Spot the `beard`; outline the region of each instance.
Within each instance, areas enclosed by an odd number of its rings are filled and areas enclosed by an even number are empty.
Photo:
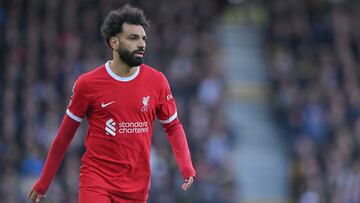
[[[116,51],[118,51],[120,57],[129,67],[133,67],[141,65],[143,62],[143,57],[135,56],[136,52],[143,51],[145,50],[143,49],[138,49],[132,52],[129,51],[123,48],[120,48]]]

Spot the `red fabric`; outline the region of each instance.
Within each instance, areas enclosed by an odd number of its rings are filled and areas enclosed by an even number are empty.
[[[33,188],[35,191],[41,194],[45,194],[48,189],[50,184],[56,173],[63,158],[65,152],[75,133],[78,128],[80,123],[73,120],[66,114],[63,119],[62,123],[53,143],[49,151],[47,159],[41,175],[36,183]]]
[[[79,203],[92,203],[90,202],[99,203],[146,203],[146,201],[142,200],[134,200],[118,196],[115,195],[110,193],[102,188],[98,187],[89,188],[83,187],[82,186],[79,190]]]
[[[181,173],[184,179],[186,179],[192,176],[195,177],[196,173],[191,161],[191,157],[186,138],[184,130],[182,126],[182,125],[178,119],[175,120],[169,124],[164,124],[163,126],[167,135],[167,137],[172,147],[173,153],[178,164],[180,168]]]
[[[74,85],[73,94],[67,112],[72,118],[79,121],[85,117],[90,125],[84,142],[86,150],[82,158],[80,173],[80,187],[92,188],[100,186],[111,193],[126,198],[145,201],[147,199],[150,186],[150,148],[154,121],[156,117],[163,123],[182,173],[184,177],[196,175],[191,163],[190,155],[184,132],[180,123],[177,119],[176,104],[171,94],[170,87],[166,78],[162,73],[144,64],[139,67],[139,71],[131,79],[118,77],[112,73],[108,63],[80,76]],[[52,158],[59,162],[47,161],[46,174],[50,174],[41,179],[36,188],[45,193],[49,183],[53,177],[66,148],[56,146],[54,142],[50,155],[55,154]],[[73,135],[61,141],[57,141],[56,145],[67,146]]]

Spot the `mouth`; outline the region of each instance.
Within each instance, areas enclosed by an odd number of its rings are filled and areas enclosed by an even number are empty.
[[[135,56],[136,55],[143,57],[144,55],[144,51],[137,51],[139,52],[135,52]]]

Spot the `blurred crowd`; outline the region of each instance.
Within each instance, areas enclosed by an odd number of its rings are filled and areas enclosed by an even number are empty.
[[[291,1],[274,0],[267,2],[271,17],[268,29],[268,53],[271,64],[270,74],[273,82],[274,100],[277,119],[284,128],[292,154],[291,172],[293,197],[297,203],[355,203],[360,202],[360,63],[360,2],[348,0],[316,1],[317,0]]]
[[[40,174],[50,146],[56,134],[68,103],[72,85],[80,74],[98,67],[111,58],[111,53],[100,35],[99,28],[108,12],[113,9],[124,5],[125,1],[113,0],[13,0],[0,2],[0,65],[1,69],[0,96],[0,203],[25,202],[27,193]],[[224,82],[217,56],[217,44],[213,32],[216,16],[220,13],[223,6],[222,1],[200,0],[195,1],[189,0],[139,0],[133,2],[133,6],[140,6],[151,21],[151,26],[148,31],[147,50],[145,54],[145,62],[163,72],[168,78],[172,86],[173,94],[177,101],[179,116],[184,125],[192,154],[194,165],[198,173],[194,186],[189,192],[182,192],[180,188],[182,179],[164,132],[158,123],[154,129],[151,165],[152,171],[152,184],[149,203],[160,203],[192,202],[201,203],[228,203],[235,202],[235,187],[233,174],[229,168],[228,157],[231,150],[232,134],[223,114],[223,96]],[[87,125],[85,121],[79,129],[68,150],[57,174],[47,194],[47,202],[72,203],[77,202],[80,157],[84,151],[83,143]],[[338,89],[339,96],[334,97],[334,102],[342,102],[344,108],[347,101],[342,89]],[[347,91],[352,91],[356,87],[349,83]],[[342,132],[347,132],[350,138],[351,129],[345,128]],[[326,69],[331,74],[334,68],[330,67]]]

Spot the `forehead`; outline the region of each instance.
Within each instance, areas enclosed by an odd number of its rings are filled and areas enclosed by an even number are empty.
[[[122,33],[120,34],[127,35],[136,34],[141,36],[145,36],[146,34],[144,29],[143,26],[139,25],[130,24],[126,23],[124,23],[122,29]]]

